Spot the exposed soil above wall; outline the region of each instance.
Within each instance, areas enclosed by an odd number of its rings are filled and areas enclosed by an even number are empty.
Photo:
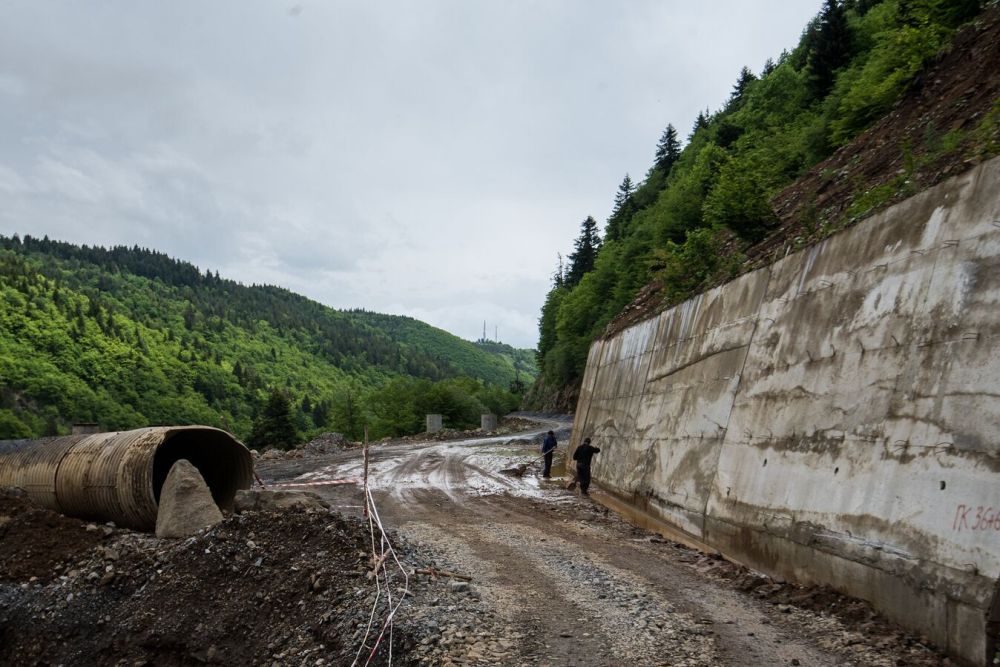
[[[763,241],[745,251],[747,258],[742,273],[771,263],[792,251],[808,246],[887,207],[970,168],[1000,151],[1000,31],[1000,7],[991,7],[956,34],[952,46],[929,64],[887,116],[772,198],[772,204],[780,223]],[[642,289],[636,297],[607,327],[603,336],[610,336],[677,303],[663,301],[660,283],[654,282]],[[727,274],[701,286],[706,290],[731,279]],[[740,251],[735,240],[730,243],[730,252]]]
[[[747,253],[754,264],[774,262],[789,247],[795,250],[972,167],[995,154],[1000,137],[1000,57],[1000,8],[994,6],[956,34],[951,47],[925,68],[891,112],[862,134],[773,198],[772,204],[781,222],[779,229]]]

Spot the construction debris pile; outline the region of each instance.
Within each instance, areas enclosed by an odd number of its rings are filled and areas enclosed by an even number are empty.
[[[360,446],[361,443],[353,443],[346,438],[343,434],[335,432],[326,432],[318,435],[308,442],[298,448],[302,451],[309,454],[326,454],[335,452]]]
[[[266,450],[262,453],[252,449],[253,458],[259,458],[263,460],[292,459],[321,455],[330,454],[349,449],[361,447],[361,443],[349,441],[343,434],[333,432],[326,432],[318,435],[307,443],[301,444],[290,450],[284,450],[275,448]]]
[[[245,664],[286,665],[447,664],[452,658],[482,656],[484,662],[497,662],[510,655],[510,646],[477,646],[477,630],[501,631],[469,582],[420,574],[416,570],[437,574],[429,557],[391,536],[402,570],[372,557],[381,536],[366,522],[300,504],[278,510],[258,501],[260,509],[241,512],[186,539],[166,540],[142,533],[70,519],[33,505],[20,492],[0,490],[0,664]],[[397,605],[393,625],[384,625],[390,612]],[[389,574],[375,577],[375,569]]]
[[[479,429],[467,430],[443,429],[434,433],[423,433],[395,438],[382,438],[376,444],[391,444],[421,442],[441,442],[508,435],[540,427],[538,421],[529,418],[514,416],[503,417],[498,427],[490,432]],[[362,447],[363,443],[350,441],[342,434],[334,432],[320,434],[310,441],[289,450],[276,449],[268,449],[262,452],[252,450],[253,458],[265,461],[299,459],[326,455]],[[568,426],[556,432],[560,441],[568,439],[572,428]],[[540,444],[544,434],[538,434],[536,440]]]
[[[539,423],[532,419],[514,416],[506,416],[501,419],[500,423],[496,429],[486,431],[481,429],[459,430],[446,428],[433,433],[423,433],[396,439],[385,438],[384,442],[400,441],[405,442],[417,442],[434,441],[438,442],[508,435],[539,427]]]

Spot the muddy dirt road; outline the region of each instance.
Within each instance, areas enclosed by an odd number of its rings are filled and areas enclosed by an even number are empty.
[[[603,506],[600,488],[588,499],[566,490],[564,459],[557,454],[553,480],[542,480],[536,464],[521,479],[498,471],[536,456],[537,446],[528,439],[548,428],[568,427],[568,423],[556,421],[517,436],[459,441],[386,445],[371,448],[369,481],[383,521],[440,559],[434,565],[471,576],[470,593],[491,610],[495,620],[442,627],[440,643],[426,646],[426,662],[433,664],[632,665],[852,665],[943,664],[940,656],[870,614],[863,605],[775,583],[631,525]],[[262,462],[259,469],[267,484],[314,490],[344,513],[361,512],[361,453],[349,451],[318,458]],[[828,612],[848,607],[853,615]]]

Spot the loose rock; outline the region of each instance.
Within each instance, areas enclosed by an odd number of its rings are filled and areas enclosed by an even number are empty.
[[[309,510],[324,511],[329,509],[329,505],[314,493],[301,491],[251,489],[238,491],[235,497],[234,505],[236,512],[255,511],[281,511],[295,507]]]
[[[200,530],[220,523],[223,519],[222,513],[215,503],[211,493],[200,473],[189,461],[183,459],[176,462],[171,469],[162,488],[156,522],[156,536],[162,538],[178,538],[192,536]]]

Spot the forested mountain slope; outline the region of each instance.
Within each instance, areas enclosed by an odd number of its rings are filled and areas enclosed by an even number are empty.
[[[1000,8],[973,0],[826,0],[822,10],[806,27],[797,48],[765,63],[759,74],[744,66],[729,98],[717,112],[700,114],[683,145],[676,129],[669,124],[656,148],[653,165],[638,186],[626,175],[619,189],[602,238],[592,217],[585,220],[566,269],[560,268],[541,312],[539,350],[542,372],[525,402],[529,408],[573,409],[591,341],[605,333],[680,301],[792,249],[801,248],[1000,151]]]
[[[289,291],[271,286],[245,286],[152,251],[135,248],[94,248],[29,237],[0,239],[0,437],[26,437],[65,432],[72,422],[92,421],[109,430],[153,424],[200,423],[224,427],[245,438],[250,434],[255,415],[275,388],[290,402],[292,419],[300,434],[334,427],[357,434],[364,423],[381,424],[383,432],[400,433],[418,428],[414,417],[404,426],[377,412],[375,394],[394,380],[405,381],[412,394],[441,382],[448,383],[449,392],[502,397],[517,375],[506,359],[413,319],[333,310]],[[467,407],[470,417],[479,408],[503,409],[500,405],[483,405],[473,396]],[[480,382],[448,380],[464,375]],[[483,383],[500,387],[488,391]]]
[[[410,317],[383,314],[360,310],[347,311],[355,319],[382,331],[399,343],[420,351],[430,357],[445,360],[462,374],[482,379],[487,382],[507,386],[517,377],[529,384],[538,373],[534,350],[520,350],[508,345],[489,341],[472,343],[447,332]]]

